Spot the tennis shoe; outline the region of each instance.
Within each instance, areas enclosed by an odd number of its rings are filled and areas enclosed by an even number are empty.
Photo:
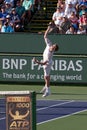
[[[43,95],[42,96],[42,97],[46,97],[50,95],[51,94],[50,89],[46,89]]]

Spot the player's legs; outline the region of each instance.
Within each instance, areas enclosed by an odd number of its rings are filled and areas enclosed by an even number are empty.
[[[50,87],[50,76],[44,76],[45,84],[45,85],[41,91],[39,92],[44,93],[46,90],[47,89]]]
[[[44,76],[45,84],[45,86],[50,87],[50,76],[48,75],[49,76]]]
[[[40,92],[40,93],[44,93],[46,89],[46,86],[44,86]]]
[[[45,90],[43,96],[44,97],[48,96],[50,93],[50,75],[51,65],[47,65],[49,66],[45,66],[44,69],[44,76],[45,86]]]

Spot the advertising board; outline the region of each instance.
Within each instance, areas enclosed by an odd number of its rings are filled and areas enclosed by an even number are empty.
[[[36,55],[10,55],[0,55],[0,81],[5,81],[27,82],[43,82],[44,80],[43,70],[43,66],[39,65],[38,65],[32,61],[32,58],[36,56]],[[63,56],[55,55],[53,59],[53,66],[52,64],[50,79],[51,77],[51,82],[60,83],[87,83],[87,57],[71,56]],[[38,60],[42,60],[42,55],[37,55],[37,58]]]

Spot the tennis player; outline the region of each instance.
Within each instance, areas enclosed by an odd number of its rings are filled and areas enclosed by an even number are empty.
[[[47,34],[49,33],[49,29],[48,27],[44,34],[44,38],[46,45],[46,47],[43,53],[43,61],[41,62],[36,59],[37,58],[33,58],[33,60],[35,63],[43,65],[44,75],[45,85],[41,91],[41,93],[43,93],[42,97],[45,97],[51,94],[50,89],[50,74],[52,63],[53,54],[56,50],[57,52],[59,48],[57,44],[52,44],[52,42],[48,39]]]

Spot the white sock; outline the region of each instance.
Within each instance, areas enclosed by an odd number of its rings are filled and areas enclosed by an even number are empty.
[[[50,89],[50,87],[46,87],[46,88],[47,93]]]

